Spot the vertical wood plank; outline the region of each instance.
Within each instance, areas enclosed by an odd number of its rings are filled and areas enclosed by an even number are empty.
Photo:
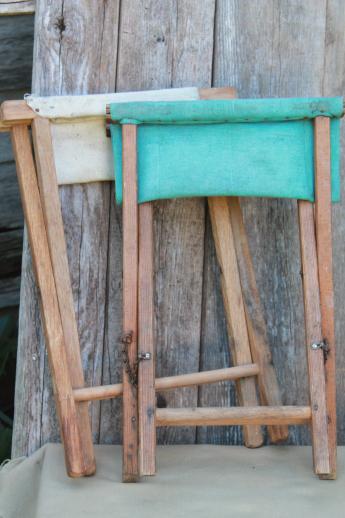
[[[199,371],[200,346],[205,218],[205,201],[200,199],[160,201],[154,204],[155,307],[156,376],[171,375]],[[117,91],[164,88],[194,85],[205,87],[211,86],[214,16],[215,0],[190,0],[186,2],[171,0],[164,1],[152,0],[145,4],[138,0],[127,0],[121,7],[119,50],[119,60],[116,87]],[[158,405],[163,406],[197,406],[198,388],[189,387],[158,394]],[[195,426],[157,429],[157,440],[161,443],[194,443],[196,436]]]
[[[282,97],[330,95],[342,95],[343,71],[344,9],[339,7],[339,0],[321,1],[288,2],[264,0],[217,0],[213,81],[214,86],[234,85],[240,98]],[[268,340],[278,378],[283,403],[303,405],[307,402],[307,376],[304,345],[301,270],[300,258],[296,251],[299,247],[297,204],[291,200],[243,199],[241,204],[266,323]],[[291,426],[289,430],[289,443],[310,444],[309,428]],[[211,304],[206,317],[204,336],[212,336],[212,329],[222,328],[221,314],[215,316]],[[336,208],[339,226],[334,229],[339,234],[337,264],[344,263],[342,248],[344,212],[340,206]],[[235,431],[227,428],[219,440],[223,442],[234,441],[239,442],[239,434],[234,436]],[[233,394],[226,385],[216,388],[228,402],[233,405]],[[339,302],[342,298],[340,281],[337,286]],[[205,357],[205,368],[209,368],[211,359]],[[208,274],[211,281],[215,274],[214,270]],[[221,335],[218,342],[222,343],[227,339]],[[214,404],[212,396],[206,404]],[[344,327],[339,322],[338,333]],[[339,303],[339,312],[343,312]]]
[[[36,5],[32,92],[39,95],[96,93],[114,90],[116,70],[118,19],[119,1],[93,3],[81,1],[76,2],[37,0]],[[107,322],[105,318],[107,307],[109,212],[111,198],[111,185],[104,183],[98,184],[67,186],[60,188],[61,206],[66,235],[67,248],[75,310],[77,319],[85,378],[88,385],[102,384],[102,375],[108,373],[103,367],[103,357],[107,358]],[[25,240],[22,268],[22,292],[19,329],[17,382],[13,442],[13,456],[28,455],[45,443],[59,440],[58,426],[55,414],[55,406],[52,400],[52,387],[44,346],[35,282],[31,270],[31,262],[28,244]],[[90,408],[94,441],[98,443],[100,428],[100,403],[93,403]],[[112,331],[120,335],[121,324]],[[117,282],[121,275],[116,266]],[[108,416],[104,414],[104,421],[108,422]]]
[[[200,370],[212,370],[222,368],[234,362],[233,357],[230,363],[231,339],[228,332],[229,327],[224,307],[224,302],[220,296],[221,290],[221,271],[214,244],[214,240],[209,212],[207,210],[205,230],[205,242],[203,276],[203,292],[201,342],[200,353]],[[198,390],[198,406],[231,406],[236,404],[236,392],[234,383],[225,382],[207,386],[200,386]],[[242,427],[236,426],[228,427],[209,426],[205,427],[198,427],[197,436],[197,443],[222,443],[227,442],[231,444],[241,442],[242,436]],[[207,99],[214,98],[218,99],[233,98],[237,96],[236,90],[230,87],[220,87],[222,88],[199,89],[199,99]]]
[[[328,348],[327,359],[325,364],[326,384],[327,417],[328,427],[328,443],[330,459],[330,473],[326,478],[336,478],[336,454],[337,442],[336,419],[336,361],[334,319],[333,271],[332,256],[332,218],[330,152],[330,120],[326,117],[317,117],[314,122],[315,183],[315,212],[316,236],[321,310],[321,323],[322,337],[326,340]]]
[[[81,360],[80,346],[73,301],[63,224],[56,175],[50,125],[48,119],[38,118],[32,123],[32,130],[40,195],[54,277],[56,282],[56,287],[66,348],[66,353],[72,388],[84,387],[84,378]],[[88,411],[88,404],[77,404],[78,422],[86,474],[91,474],[95,472],[95,461],[93,449],[90,421]]]
[[[141,475],[154,475],[156,470],[155,454],[156,446],[156,435],[155,412],[156,404],[155,381],[155,355],[153,322],[154,312],[154,278],[153,239],[153,203],[144,203],[139,206],[139,260],[138,301],[138,353],[148,353],[152,357],[148,360],[144,360],[139,363],[138,382],[139,428],[139,459]]]
[[[272,359],[268,344],[266,328],[260,298],[257,287],[246,231],[243,220],[239,198],[231,197],[228,199],[229,215],[231,222],[238,266],[241,279],[242,294],[245,298],[244,302],[250,347],[253,359],[260,367],[260,372],[258,376],[260,395],[262,404],[267,405],[278,406],[282,404],[276,375],[272,363]],[[237,96],[236,90],[230,87],[225,88],[200,89],[199,94],[201,99],[217,98],[233,98]],[[269,426],[268,430],[272,443],[285,441],[288,437],[288,426]],[[213,204],[217,204],[217,200],[213,200]],[[248,307],[252,310],[250,315]],[[231,316],[227,315],[228,321]]]
[[[215,86],[234,84],[242,97],[341,95],[343,90],[344,11],[338,0],[294,2],[273,2],[269,0],[218,0],[214,19],[214,0],[180,2],[169,0],[163,2],[150,0],[149,4],[131,0],[122,3],[120,28],[118,22],[119,1],[92,3],[37,0],[33,93],[44,95],[113,91],[115,83],[118,27],[120,33],[118,54],[120,59],[116,83],[117,90],[126,90],[191,85],[210,86],[212,77]],[[77,314],[85,376],[88,384],[120,382],[121,377],[120,337],[121,331],[121,212],[113,203],[115,187],[106,185],[78,186],[60,188],[75,308]],[[223,367],[229,363],[226,327],[218,282],[210,224],[206,216],[205,257],[203,263],[204,205],[194,200],[195,207],[188,201],[165,203],[171,212],[159,213],[160,203],[155,208],[159,220],[155,226],[157,235],[166,233],[166,241],[161,246],[161,259],[155,263],[162,275],[155,292],[156,302],[165,316],[172,310],[170,329],[186,324],[186,331],[177,335],[179,345],[167,360],[170,348],[176,337],[164,332],[162,319],[158,343],[164,350],[157,363],[160,373],[173,374],[172,365],[178,371],[202,369]],[[300,263],[298,255],[297,213],[295,204],[285,200],[244,200],[243,211],[268,330],[268,337],[285,404],[305,404],[307,389],[302,332],[303,320]],[[51,396],[50,376],[47,371],[37,294],[27,240],[24,241],[13,451],[14,457],[34,452],[44,442],[58,440],[59,436]],[[345,267],[343,250],[345,217],[343,202],[334,208],[334,248],[337,337],[344,335],[343,282]],[[100,414],[97,403],[91,406],[94,439],[109,443],[121,441],[120,399],[102,402]],[[225,406],[235,404],[235,392],[227,382],[200,388],[199,403],[208,406],[220,403]],[[241,443],[239,427],[209,427],[197,437],[199,441]],[[190,429],[158,430],[162,441],[194,441],[195,433]],[[173,392],[166,397],[166,405],[196,405],[195,389],[187,394]],[[290,442],[305,444],[310,440],[306,427],[291,427]],[[344,441],[344,401],[339,397],[339,438]],[[339,395],[344,384],[341,374],[345,357],[340,350],[337,356]],[[193,299],[183,303],[183,281],[193,287]],[[188,247],[187,255],[175,253],[175,241]],[[168,284],[168,298],[164,302],[161,295],[164,278]],[[203,321],[200,333],[201,291],[203,285]],[[178,315],[190,307],[185,323]],[[61,33],[58,22],[62,16],[66,29]],[[188,268],[190,257],[196,258],[193,270]],[[201,336],[202,350],[199,356],[198,332]],[[205,264],[204,277],[200,279]]]
[[[126,350],[129,367],[134,371],[138,356],[138,214],[137,191],[137,129],[136,125],[124,124],[122,128],[123,198],[123,329],[124,337],[129,336],[128,343],[123,345]],[[138,417],[137,388],[131,379],[125,364],[124,363],[123,379],[123,482],[137,482],[139,472],[138,461]]]
[[[78,415],[72,392],[64,335],[49,248],[36,174],[28,128],[24,126],[17,126],[12,129],[11,135],[23,208],[27,227],[35,274],[40,293],[43,322],[47,349],[54,382],[55,399],[61,427],[61,436],[64,444],[66,467],[68,474],[73,477],[83,476],[86,470],[90,471],[89,458],[83,456],[82,447],[78,425]],[[85,459],[89,464],[84,464]]]
[[[314,467],[315,473],[319,475],[328,476],[331,471],[329,453],[325,374],[324,354],[322,349],[312,349],[312,343],[321,343],[322,337],[318,270],[316,248],[313,204],[309,202],[300,200],[298,203],[300,230],[301,251],[303,275],[304,305],[306,336],[307,357],[309,380],[309,386],[310,404],[312,412],[312,436]]]
[[[205,257],[204,264],[202,322],[200,362],[200,370],[211,370],[223,368],[234,363],[230,353],[230,338],[228,334],[226,316],[221,291],[221,274],[215,248],[209,212],[207,210],[205,236]],[[220,382],[207,386],[200,386],[198,393],[198,407],[209,407],[216,406],[228,407],[237,405],[236,397],[237,393],[235,383],[227,381]],[[206,427],[198,427],[197,434],[197,443],[223,444],[243,444],[242,426],[208,426]]]
[[[337,405],[337,414],[338,444],[345,444],[345,429],[343,425],[345,421],[345,399],[343,395],[345,391],[345,378],[342,374],[345,370],[345,354],[341,346],[345,332],[345,318],[344,291],[345,265],[344,243],[345,239],[345,199],[344,195],[345,181],[345,163],[341,158],[341,202],[332,205],[332,212],[333,260],[335,328],[335,341],[338,346],[336,357]],[[331,96],[344,95],[344,77],[345,63],[344,59],[345,33],[343,29],[345,25],[345,7],[340,0],[328,0],[326,8],[326,40],[324,64],[322,95]],[[345,150],[345,126],[343,121],[341,127],[341,150]]]
[[[121,339],[123,326],[122,309],[123,305],[122,280],[123,271],[122,266],[123,259],[122,254],[123,251],[122,242],[123,235],[122,230],[122,206],[115,204],[115,190],[116,186],[113,184],[110,191],[109,228],[109,239],[106,300],[106,312],[104,346],[102,358],[102,384],[112,384],[122,382],[123,375],[122,362],[122,346]],[[100,442],[110,444],[120,444],[122,441],[122,398],[116,398],[116,399],[101,401],[100,419],[99,426]]]
[[[241,283],[244,298],[249,339],[253,361],[259,365],[258,381],[261,404],[272,406],[281,406],[282,404],[276,373],[272,361],[272,356],[269,348],[266,328],[261,301],[258,289],[246,231],[243,220],[239,197],[229,197],[228,202],[238,265],[240,273]],[[288,426],[269,426],[268,431],[271,442],[277,443],[288,440]],[[251,311],[247,310],[250,306]]]
[[[258,377],[260,392],[263,404],[281,405],[281,400],[276,375],[273,368],[270,352],[267,342],[266,329],[259,298],[247,237],[243,222],[241,208],[238,198],[228,198],[227,202],[229,206],[229,216],[232,227],[233,237],[238,267],[241,277],[241,295],[248,298],[244,303],[247,324],[250,349],[254,361],[260,365],[260,372]],[[236,91],[231,88],[205,89],[200,89],[199,95],[201,99],[228,98],[236,98]],[[288,427],[269,427],[269,431],[272,442],[280,442],[287,439]],[[247,309],[248,305],[255,308],[255,317],[256,329],[253,325]],[[213,205],[215,213],[218,203],[223,204],[222,198],[210,198],[208,202]],[[222,274],[223,293],[226,292],[226,284]],[[227,314],[228,325],[231,329],[231,315]],[[225,250],[216,246],[217,255]],[[239,347],[238,342],[231,342],[233,347]],[[246,347],[247,339],[241,346]],[[228,299],[231,300],[231,293],[228,293]],[[242,384],[237,384],[240,391]],[[222,264],[221,256],[218,263]],[[247,435],[246,441],[250,440]],[[229,306],[225,303],[226,308]],[[211,216],[211,224],[213,220]]]
[[[247,328],[246,318],[237,262],[236,252],[228,204],[226,197],[209,197],[208,202],[214,240],[221,271],[221,286],[228,327],[231,338],[230,346],[234,365],[238,365],[252,363],[252,359]],[[254,377],[236,381],[239,403],[244,406],[257,406],[258,402]],[[260,426],[244,426],[244,439],[247,447],[257,447],[262,445],[263,438]]]

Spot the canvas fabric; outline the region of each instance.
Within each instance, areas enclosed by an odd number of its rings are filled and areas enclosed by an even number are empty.
[[[318,116],[328,116],[331,120],[331,166],[332,200],[336,203],[340,198],[340,118],[343,113],[343,100],[339,98],[231,100],[114,103],[110,105],[112,144],[113,148],[117,203],[122,203],[122,139],[121,124],[138,124],[137,148],[138,158],[138,203],[162,199],[205,196],[248,196],[304,199],[314,202],[314,142],[313,119]]]

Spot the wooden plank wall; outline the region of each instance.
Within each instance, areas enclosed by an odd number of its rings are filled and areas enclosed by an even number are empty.
[[[240,97],[341,95],[343,91],[345,4],[340,0],[297,0],[292,2],[264,0],[146,0],[133,0],[105,2],[37,0],[34,60],[33,92],[43,94],[87,93],[187,86],[235,85]],[[214,248],[205,199],[160,202],[155,205],[155,236],[157,376],[228,366],[229,359],[226,328]],[[121,216],[114,203],[113,186],[106,183],[60,188],[75,304],[87,382],[91,384],[114,383],[120,381],[122,368],[119,339],[121,332]],[[306,368],[296,203],[284,200],[244,200],[244,212],[268,326],[268,334],[285,404],[304,404],[306,400]],[[32,452],[45,442],[58,439],[58,432],[29,253],[25,242],[24,254],[13,455],[22,455]],[[339,438],[345,440],[344,420],[345,408],[343,372],[345,359],[341,340],[345,333],[344,289],[345,265],[343,246],[345,229],[344,204],[334,208],[335,236],[334,242],[338,351]],[[210,387],[188,388],[159,395],[159,406],[204,405],[235,405],[234,386],[224,382]],[[238,427],[200,428],[159,429],[159,442],[184,442],[242,443]],[[95,442],[119,442],[121,438],[120,401],[106,401],[92,405],[92,426]],[[291,430],[291,442],[301,444],[310,441],[306,429]]]
[[[19,300],[20,277],[23,233],[23,215],[20,202],[17,181],[10,142],[9,135],[4,133],[0,133],[0,310],[14,306],[18,306]],[[33,38],[33,16],[20,16],[14,17],[5,16],[0,18],[0,103],[6,99],[12,99],[23,98],[24,93],[30,90],[32,62]]]

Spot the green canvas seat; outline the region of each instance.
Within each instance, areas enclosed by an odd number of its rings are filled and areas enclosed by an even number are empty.
[[[133,123],[138,125],[137,147],[138,153],[138,203],[160,199],[203,196],[247,196],[292,198],[314,201],[314,157],[313,119],[318,116],[331,117],[331,155],[332,201],[339,201],[340,195],[339,166],[340,118],[343,114],[343,101],[341,97],[331,98],[311,98],[211,100],[155,102],[114,103],[110,105],[111,133],[113,147],[117,202],[122,203],[122,145],[121,124]]]

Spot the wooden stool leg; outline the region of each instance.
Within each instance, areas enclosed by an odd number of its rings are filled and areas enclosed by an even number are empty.
[[[67,360],[73,389],[84,387],[84,377],[82,365],[78,332],[74,308],[66,246],[54,159],[49,119],[35,118],[32,124],[32,131],[36,162],[39,188],[43,214],[45,222],[49,248],[58,299],[65,342]],[[77,404],[78,422],[86,476],[94,473],[96,468],[88,407],[88,403]]]
[[[41,297],[42,307],[42,316],[46,342],[53,382],[54,392],[61,430],[62,440],[64,444],[66,465],[68,474],[73,477],[84,476],[85,470],[84,459],[78,424],[78,416],[71,385],[63,331],[59,306],[49,249],[40,197],[28,128],[22,125],[13,127],[11,132],[13,149],[17,168],[18,179],[25,218],[27,226],[34,270]]]
[[[319,285],[315,237],[314,214],[313,204],[307,201],[298,201],[303,280],[304,302],[307,358],[309,381],[310,404],[312,412],[312,421],[311,426],[313,450],[314,468],[315,473],[326,477],[330,475],[331,471],[329,452],[326,393],[324,352],[320,346],[322,342],[321,319]]]
[[[122,129],[122,136],[123,190],[123,333],[124,360],[123,381],[123,482],[137,482],[139,472],[138,459],[138,414],[136,368],[138,357],[138,221],[137,186],[137,127],[133,124],[123,124]]]
[[[221,285],[228,327],[229,331],[232,357],[234,365],[239,365],[252,363],[252,359],[249,342],[244,305],[239,275],[233,235],[227,197],[209,197],[208,201],[217,256],[221,271]],[[245,378],[236,383],[240,405],[253,407],[258,405],[255,382],[255,378]],[[243,427],[246,447],[258,447],[262,445],[263,439],[261,427],[257,425]]]
[[[330,474],[323,478],[336,478],[336,450],[337,446],[336,427],[336,386],[334,312],[333,278],[332,271],[332,215],[330,157],[330,120],[326,117],[316,117],[314,129],[315,153],[315,220],[320,293],[322,338],[327,341],[328,351],[325,365],[326,377],[326,391],[330,464]]]
[[[155,408],[156,403],[155,388],[155,358],[153,322],[154,308],[153,302],[154,290],[153,237],[153,203],[144,203],[139,206],[139,259],[138,304],[138,335],[139,353],[143,359],[139,364],[138,381],[139,430],[139,453],[140,475],[154,475],[156,470],[155,461],[156,439]]]
[[[242,288],[251,351],[253,360],[259,367],[258,382],[261,404],[271,406],[281,406],[282,404],[279,388],[275,371],[272,362],[272,358],[268,343],[266,326],[257,285],[247,236],[244,224],[239,197],[229,197],[228,200],[230,215]],[[288,436],[288,426],[269,426],[268,429],[269,436],[272,443],[279,443],[287,440]],[[251,311],[247,310],[250,306]]]

